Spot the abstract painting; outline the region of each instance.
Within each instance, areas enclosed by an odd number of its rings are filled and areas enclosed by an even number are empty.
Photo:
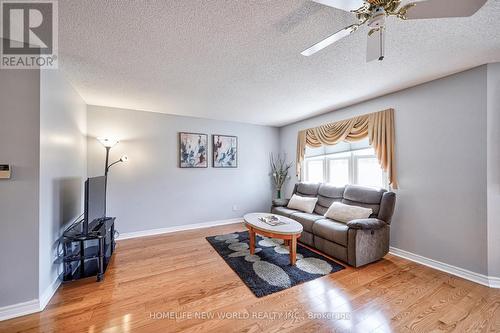
[[[213,168],[236,168],[238,163],[238,151],[237,136],[216,135],[212,135],[213,143]]]
[[[208,151],[208,134],[193,133],[189,133],[181,132],[179,135],[179,139],[180,147],[179,151],[180,155],[180,168],[208,168],[208,161],[207,157]]]

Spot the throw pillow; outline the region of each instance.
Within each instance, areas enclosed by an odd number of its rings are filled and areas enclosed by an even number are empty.
[[[326,217],[338,221],[346,223],[353,220],[358,219],[365,219],[369,217],[373,212],[372,208],[367,208],[356,206],[348,205],[338,202],[331,203],[332,204],[324,215]]]
[[[290,200],[287,206],[288,208],[293,209],[299,210],[307,213],[311,213],[313,212],[318,199],[319,198],[311,197],[305,197],[299,196],[294,194]]]

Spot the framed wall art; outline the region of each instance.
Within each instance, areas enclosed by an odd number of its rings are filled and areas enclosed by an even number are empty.
[[[200,133],[195,133],[179,132],[179,168],[208,168],[208,135]]]
[[[236,136],[220,135],[212,135],[213,148],[212,152],[213,156],[213,164],[212,164],[214,168],[238,168],[238,139]]]

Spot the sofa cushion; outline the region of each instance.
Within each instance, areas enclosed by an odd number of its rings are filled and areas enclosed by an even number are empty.
[[[272,209],[272,213],[274,214],[281,215],[286,217],[290,217],[292,213],[299,213],[299,211],[292,209],[291,209],[284,207],[273,207]]]
[[[343,199],[343,195],[345,187],[336,187],[332,185],[326,184],[321,184],[318,190],[318,201],[315,208],[314,212],[320,215],[324,215],[333,202],[339,202]]]
[[[359,206],[372,209],[373,213],[370,217],[377,217],[380,208],[380,204],[382,197],[386,190],[353,185],[347,185],[344,192],[342,203],[352,205]]]
[[[360,202],[368,204],[380,204],[381,199],[383,194],[387,190],[353,185],[347,185],[344,192],[344,199]]]
[[[308,232],[313,232],[313,225],[315,221],[322,219],[324,219],[324,217],[316,214],[297,212],[298,213],[294,213],[289,217],[291,218],[298,222],[302,225],[304,230]]]
[[[313,227],[312,227],[314,235],[318,236],[322,238],[336,243],[347,247],[348,229],[349,229],[346,224],[329,219],[321,219],[316,221],[315,220]]]
[[[295,195],[296,194],[303,196],[316,197],[318,193],[318,189],[320,185],[319,183],[298,183],[300,184],[297,184]]]

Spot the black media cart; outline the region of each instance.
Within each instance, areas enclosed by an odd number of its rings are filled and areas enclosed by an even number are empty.
[[[97,276],[97,282],[101,281],[114,251],[115,247],[114,233],[115,233],[114,227],[115,217],[107,217],[90,223],[87,234],[83,234],[83,221],[76,224],[66,231],[63,235],[63,259],[64,267],[63,282],[71,281],[93,276]]]

